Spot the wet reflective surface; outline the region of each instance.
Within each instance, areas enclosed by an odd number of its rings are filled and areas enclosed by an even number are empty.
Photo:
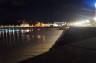
[[[61,34],[62,34],[63,30],[57,30],[55,27],[54,29],[50,28],[45,28],[39,29],[41,28],[35,29],[12,29],[8,28],[10,29],[0,29],[0,63],[15,63],[22,60],[27,59],[31,57],[33,57],[41,54],[48,51],[52,46]]]

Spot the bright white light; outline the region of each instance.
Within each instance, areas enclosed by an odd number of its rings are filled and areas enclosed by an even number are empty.
[[[92,19],[96,21],[96,17],[95,17]]]
[[[28,29],[26,30],[21,30],[22,33],[30,32],[30,30]]]
[[[96,17],[93,18],[94,22],[96,22]]]
[[[28,29],[24,31],[28,32],[31,30]]]
[[[74,26],[82,26],[82,23],[81,22],[78,22],[74,23]]]
[[[95,4],[95,9],[96,7],[96,2]]]
[[[21,24],[23,25],[19,25],[22,27],[29,27],[29,24]]]
[[[82,21],[80,22],[75,22],[73,25],[73,26],[80,27],[86,26],[86,21]]]
[[[90,20],[86,20],[86,23],[90,23]]]
[[[58,24],[53,24],[53,26],[58,27]]]
[[[87,27],[90,23],[91,25],[90,20],[86,19],[87,20],[82,20],[75,22],[70,23],[69,27],[70,26],[81,27]]]

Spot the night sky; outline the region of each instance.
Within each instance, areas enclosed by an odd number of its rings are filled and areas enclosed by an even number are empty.
[[[20,20],[25,19],[32,21],[43,21],[47,22],[50,21],[48,22],[59,21],[74,21],[80,19],[86,19],[92,17],[94,13],[94,4],[95,0],[0,0],[0,24],[15,24],[19,23]]]

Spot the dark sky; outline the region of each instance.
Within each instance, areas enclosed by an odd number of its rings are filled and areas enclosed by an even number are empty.
[[[41,21],[51,21],[49,22],[56,21],[71,21],[79,19],[84,19],[89,17],[93,15],[93,10],[91,10],[95,8],[91,5],[96,1],[94,0],[0,0],[0,24],[13,24],[18,22],[18,20],[22,19],[26,19],[34,21],[38,20]]]

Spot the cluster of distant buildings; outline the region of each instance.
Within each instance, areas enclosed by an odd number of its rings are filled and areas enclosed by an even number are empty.
[[[31,23],[28,21],[24,21],[26,20],[22,21],[19,25],[4,25],[6,26],[2,25],[0,26],[1,28],[8,27],[61,27],[67,24],[65,23],[67,22],[55,22],[49,23],[51,22],[46,23],[42,22]]]
[[[13,28],[13,27],[64,27],[64,26],[69,26],[69,27],[96,27],[96,25],[95,22],[92,23],[92,21],[88,20],[75,21],[75,22],[47,22],[46,24],[45,22],[39,22],[39,21],[37,22],[35,21],[34,22],[26,21],[26,20],[23,20],[23,21],[22,20],[20,24],[17,25],[6,25],[4,26],[4,25],[1,25],[0,28],[4,28],[5,27],[6,28],[6,27],[12,27]],[[34,22],[35,22],[35,23]]]
[[[29,26],[34,27],[61,27],[67,24],[65,23],[67,22],[58,22],[48,23],[38,22],[34,24],[31,24],[27,22],[23,21],[20,25],[22,27],[31,27]]]

